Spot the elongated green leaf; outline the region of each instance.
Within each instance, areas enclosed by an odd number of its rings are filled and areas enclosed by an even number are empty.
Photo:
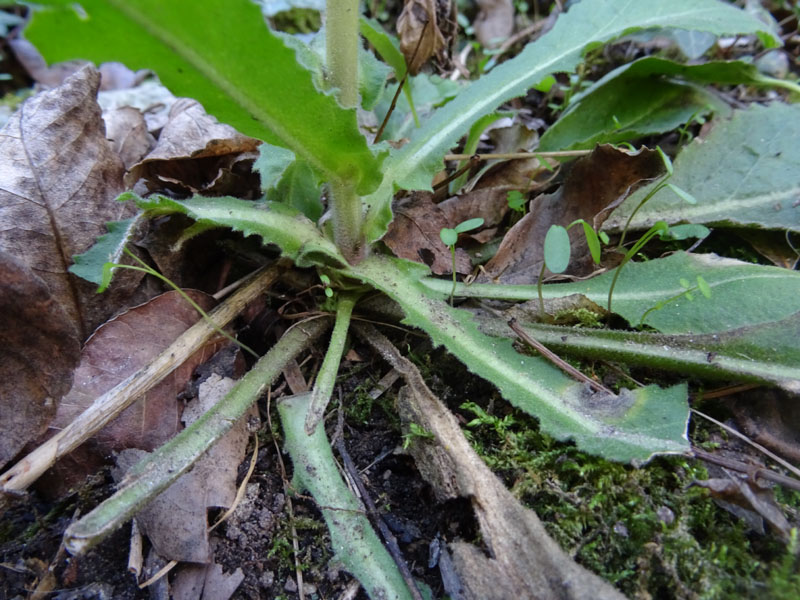
[[[159,195],[142,200],[133,194],[123,194],[119,200],[135,199],[138,206],[152,215],[179,213],[185,214],[203,224],[211,224],[230,228],[247,236],[255,234],[260,235],[266,243],[275,244],[301,268],[319,264],[340,265],[346,262],[332,242],[323,236],[310,220],[295,209],[281,203],[272,202],[256,203],[230,197],[214,198],[196,197],[182,202]]]
[[[291,456],[294,467],[293,483],[299,489],[308,490],[313,496],[323,514],[331,536],[331,543],[337,557],[361,583],[372,600],[410,600],[412,596],[391,557],[375,533],[358,501],[340,475],[324,427],[318,427],[312,435],[307,435],[304,426],[309,409],[311,393],[284,398],[278,406],[286,439],[286,449]]]
[[[246,134],[289,148],[328,177],[358,182],[360,194],[375,188],[381,179],[380,160],[373,155],[357,127],[355,110],[343,110],[332,96],[317,92],[308,72],[297,64],[294,52],[269,31],[258,7],[248,0],[82,0],[80,6],[68,0],[46,0],[38,3],[48,8],[37,12],[26,33],[50,62],[79,58],[96,62],[119,61],[134,69],[152,68],[172,93],[198,99],[208,112]]]
[[[699,275],[705,280],[711,292],[711,298],[698,297],[691,302],[682,297],[647,316],[647,324],[664,333],[718,333],[782,320],[790,317],[797,309],[797,299],[800,295],[800,273],[785,269],[746,263],[713,255],[698,255],[678,252],[666,258],[627,264],[618,280],[613,299],[613,310],[627,320],[632,326],[636,326],[645,312],[659,302],[685,292],[680,282],[681,277],[692,282]],[[600,306],[604,307],[614,270],[589,280],[567,284],[552,284],[544,286],[544,298],[556,298],[581,293]],[[536,285],[522,286],[475,284],[457,286],[456,296],[486,297],[513,300],[534,300],[538,298]],[[448,295],[453,284],[444,280],[423,279],[425,286]]]
[[[383,291],[398,303],[406,314],[405,322],[428,333],[436,345],[443,345],[472,371],[496,385],[506,399],[522,410],[539,418],[544,431],[559,439],[572,439],[584,450],[618,461],[643,461],[657,453],[685,451],[689,446],[685,436],[688,417],[685,385],[664,389],[653,386],[612,396],[592,392],[543,359],[526,356],[517,352],[509,339],[491,338],[480,332],[468,312],[451,308],[440,294],[433,293],[420,283],[420,277],[427,273],[427,269],[411,262],[375,256],[348,270],[351,275]]]
[[[638,365],[678,372],[683,376],[765,383],[778,385],[793,393],[800,393],[800,346],[797,342],[800,337],[800,313],[796,313],[789,318],[771,323],[737,329],[717,334],[688,335],[670,335],[601,329],[578,329],[528,323],[521,325],[532,337],[559,354],[593,359],[617,361],[632,365]],[[481,329],[487,333],[506,334],[505,322],[481,320]]]
[[[499,107],[501,103],[523,94],[551,73],[572,71],[580,62],[583,50],[639,29],[658,27],[670,27],[721,34],[762,32],[777,45],[778,39],[765,24],[728,4],[712,0],[582,0],[558,19],[554,27],[516,57],[500,65],[463,91],[452,101],[439,110],[412,135],[410,142],[385,163],[386,176],[381,188],[369,201],[371,206],[366,231],[369,238],[382,235],[391,218],[389,202],[393,185],[407,189],[429,189],[433,173],[442,167],[441,158],[479,117]]]
[[[635,139],[646,135],[668,131],[686,123],[692,118],[714,112],[718,115],[729,116],[731,112],[728,106],[714,95],[690,84],[747,84],[756,86],[787,87],[798,90],[797,84],[768,77],[759,72],[755,65],[741,61],[717,61],[696,65],[685,65],[657,57],[646,57],[615,69],[586,90],[575,96],[568,109],[541,137],[539,149],[544,151],[589,148],[598,143],[613,143]]]
[[[660,190],[636,213],[630,228],[646,228],[660,219],[670,223],[684,222],[735,226],[748,225],[800,231],[800,160],[797,142],[800,137],[800,106],[776,102],[768,106],[754,105],[744,111],[736,111],[731,121],[719,121],[706,139],[694,141],[681,152],[674,162],[674,174],[670,181],[694,197],[698,202],[691,206],[668,189]],[[610,216],[602,228],[612,231],[621,229],[634,208],[648,192],[649,186],[637,191]]]

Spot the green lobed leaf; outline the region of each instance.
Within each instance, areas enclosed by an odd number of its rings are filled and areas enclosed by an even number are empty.
[[[629,262],[619,277],[613,299],[613,309],[633,326],[637,325],[645,312],[659,302],[685,292],[679,281],[682,277],[689,281],[701,275],[711,293],[711,298],[699,298],[692,302],[679,298],[648,316],[647,324],[664,333],[718,333],[787,319],[796,311],[800,288],[800,273],[782,268],[751,264],[710,254],[703,255],[677,252],[669,257],[642,262]],[[592,279],[574,283],[544,285],[543,298],[557,298],[581,293],[602,307],[606,304],[608,291],[615,269]],[[537,287],[533,285],[516,285],[473,284],[456,286],[456,296],[481,297],[511,300],[538,301]],[[450,282],[427,278],[422,281],[425,286],[440,293],[450,293]]]
[[[105,223],[109,233],[99,237],[91,248],[82,254],[74,256],[74,264],[69,268],[70,272],[86,280],[99,285],[105,283],[107,288],[108,282],[104,282],[104,264],[109,263],[119,263],[126,246],[134,232],[140,217],[136,216],[122,221],[114,221]]]
[[[762,87],[789,87],[795,90],[796,84],[764,76],[753,64],[742,61],[714,61],[697,65],[686,65],[658,57],[646,57],[615,69],[588,88],[575,96],[567,109],[556,122],[542,135],[539,148],[544,151],[591,148],[598,143],[615,143],[632,140],[647,135],[669,131],[688,122],[692,119],[713,112],[722,116],[730,116],[731,109],[714,94],[699,87],[706,84],[738,85],[745,84]]]
[[[515,351],[510,339],[493,338],[481,333],[468,312],[450,307],[440,294],[427,289],[419,279],[429,272],[424,266],[388,257],[372,256],[355,267],[348,267],[349,274],[383,291],[400,305],[406,316],[404,322],[426,331],[436,345],[443,345],[473,372],[496,385],[507,400],[520,409],[539,418],[543,430],[561,440],[573,439],[581,449],[618,461],[646,461],[656,453],[682,452],[688,449],[686,434],[688,411],[685,386],[681,385],[666,389],[651,386],[634,391],[624,390],[618,397],[593,393],[542,358],[526,356]]]
[[[654,221],[663,220],[671,224],[681,222],[735,226],[746,225],[800,231],[800,206],[796,201],[800,194],[800,153],[796,142],[800,137],[800,106],[776,102],[766,106],[754,104],[745,110],[735,112],[731,119],[718,121],[705,139],[693,141],[679,153],[674,162],[674,174],[670,181],[696,199],[696,204],[690,205],[669,189],[660,190],[636,214],[629,227],[637,229],[648,228]],[[652,187],[647,186],[637,191],[612,213],[602,228],[612,231],[620,230],[637,204]]]
[[[80,7],[68,0],[45,0],[37,3],[47,7],[37,11],[25,34],[39,49],[49,62],[80,58],[96,62],[119,61],[134,69],[151,68],[173,93],[195,98],[202,103],[206,111],[244,133],[290,149],[327,177],[358,182],[359,193],[369,193],[381,180],[381,157],[375,157],[357,127],[356,110],[343,110],[332,96],[319,93],[313,85],[310,74],[296,62],[294,52],[269,31],[258,7],[248,0],[169,0],[82,0]]]
[[[531,323],[521,323],[522,327],[535,339],[561,355],[618,362],[677,372],[681,375],[717,380],[753,382],[777,385],[792,393],[800,393],[800,345],[796,344],[800,336],[800,313],[796,313],[786,319],[756,326],[744,327],[721,333],[671,335],[602,329],[572,328],[568,330],[563,327]],[[488,334],[504,335],[505,323],[493,317],[483,316],[481,322],[481,329]]]
[[[776,46],[781,42],[764,23],[729,5],[714,0],[584,0],[573,5],[566,14],[560,16],[551,30],[526,48],[516,57],[500,65],[461,92],[456,98],[440,109],[413,134],[410,141],[386,161],[384,182],[379,190],[367,201],[370,208],[365,229],[368,239],[373,240],[383,235],[391,217],[390,202],[394,186],[406,189],[429,189],[433,174],[442,167],[441,159],[478,118],[494,110],[503,102],[522,95],[550,74],[557,72],[572,72],[581,60],[583,50],[640,29],[659,27],[671,27],[722,34],[763,32]]]
[[[282,203],[270,202],[256,203],[231,197],[209,198],[198,196],[188,200],[180,201],[162,196],[153,196],[142,200],[133,193],[121,195],[120,200],[132,199],[150,215],[182,213],[203,224],[212,224],[242,232],[244,236],[257,235],[261,236],[265,244],[270,243],[277,245],[285,256],[290,257],[299,268],[323,264],[338,266],[346,262],[332,242],[323,236],[311,221],[296,209]]]

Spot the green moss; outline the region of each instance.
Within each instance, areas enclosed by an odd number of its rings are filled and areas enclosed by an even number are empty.
[[[580,563],[613,583],[629,597],[644,598],[696,597],[708,599],[757,596],[781,598],[796,597],[800,577],[794,551],[770,535],[758,536],[748,531],[745,524],[716,505],[704,489],[688,486],[692,481],[709,478],[703,463],[683,457],[659,457],[640,470],[584,454],[541,433],[534,420],[506,408],[504,414],[492,414],[472,402],[461,405],[475,417],[467,425],[470,440],[489,466],[504,478],[514,494],[538,513],[550,534]],[[778,499],[790,508],[798,505],[800,493],[780,489]]]

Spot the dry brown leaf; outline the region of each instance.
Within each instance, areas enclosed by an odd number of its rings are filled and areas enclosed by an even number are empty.
[[[83,339],[115,311],[116,303],[113,298],[96,294],[96,286],[67,273],[74,255],[86,251],[98,236],[107,233],[105,222],[129,217],[136,211],[133,206],[116,202],[115,197],[122,192],[123,164],[106,139],[100,109],[95,99],[101,75],[92,67],[84,67],[58,88],[40,93],[27,100],[0,131],[0,160],[4,165],[0,176],[0,249],[20,258],[47,284],[54,299],[62,305],[70,321],[76,324]],[[133,279],[122,277],[131,284],[116,285],[114,294],[125,297],[139,280],[138,276]]]
[[[438,499],[442,500],[459,497],[470,498],[481,530],[481,537],[489,552],[489,557],[483,550],[465,542],[449,543],[454,569],[458,576],[463,598],[485,600],[517,598],[555,599],[564,600],[571,599],[620,600],[624,597],[607,582],[574,562],[547,533],[535,513],[520,504],[481,460],[463,434],[455,417],[427,387],[418,369],[404,357],[375,328],[358,325],[361,337],[374,344],[382,355],[405,379],[407,384],[399,393],[398,406],[404,430],[414,423],[434,435],[436,440],[416,437],[410,448],[422,475],[431,484]]]
[[[207,509],[215,507],[229,508],[235,499],[237,470],[245,455],[248,439],[248,420],[257,418],[257,412],[252,411],[237,422],[228,433],[205,453],[195,464],[191,470],[183,475],[137,514],[137,522],[159,555],[168,560],[208,564],[213,559],[208,534]],[[199,397],[187,406],[185,422],[187,426],[196,420],[226,395],[235,384],[234,380],[213,374],[200,387]],[[117,454],[117,466],[114,475],[118,482],[127,470],[146,456],[146,452],[135,449],[129,449]]]
[[[447,62],[450,49],[454,43],[456,29],[455,4],[454,0],[405,0],[403,11],[397,20],[397,30],[400,41],[400,46],[405,58],[410,75],[416,75],[428,60],[434,56],[441,64]]]
[[[176,575],[171,587],[171,600],[228,600],[234,593],[244,579],[244,575],[240,567],[232,573],[224,573],[220,564],[212,563],[207,565],[184,565]]]
[[[169,120],[159,136],[157,144],[150,154],[139,163],[133,166],[124,179],[130,188],[141,179],[147,191],[162,191],[166,189],[181,195],[200,193],[211,195],[232,195],[245,198],[260,195],[260,179],[250,168],[260,141],[243,135],[228,125],[219,123],[215,118],[207,114],[197,101],[184,98],[176,101],[170,109]]]
[[[102,112],[106,128],[106,137],[111,143],[114,150],[121,158],[127,170],[144,158],[151,150],[155,146],[156,140],[148,131],[144,116],[141,111],[133,107],[120,107]]]
[[[664,168],[658,153],[647,149],[631,154],[608,145],[596,147],[591,154],[576,161],[566,176],[563,186],[554,193],[537,197],[531,204],[531,211],[508,231],[495,256],[486,264],[484,278],[510,284],[534,284],[538,279],[543,259],[543,242],[548,229],[554,224],[566,227],[576,219],[582,219],[599,228],[611,210],[639,186],[662,173]],[[574,227],[569,231],[572,248],[572,257],[567,273],[574,275],[588,275],[594,268],[581,227]]]
[[[723,503],[729,503],[756,514],[767,522],[773,531],[778,533],[787,543],[790,538],[791,525],[776,502],[771,487],[762,487],[754,481],[733,476],[727,478],[715,478],[693,482],[694,485],[708,489],[712,497]]]
[[[725,400],[747,436],[754,441],[770,449],[788,460],[800,463],[800,407],[795,396],[776,389],[761,389],[738,394]]]
[[[473,24],[476,38],[485,48],[495,48],[503,42],[513,33],[514,25],[514,8],[512,0],[477,0],[480,11]]]
[[[471,218],[484,218],[484,227],[498,226],[509,211],[507,196],[509,191],[515,190],[526,194],[545,184],[545,180],[549,178],[551,172],[536,158],[529,159],[506,161],[490,170],[483,176],[473,190],[450,198],[436,205],[443,212],[448,223],[456,224]]]
[[[393,208],[395,217],[382,241],[389,247],[396,256],[417,262],[422,262],[431,268],[432,272],[439,275],[452,272],[452,256],[448,247],[441,241],[440,232],[443,228],[454,227],[457,223],[450,222],[436,204],[432,202],[430,192],[414,192],[409,196],[400,200]],[[462,274],[471,273],[470,258],[462,248],[456,248],[456,272]]]
[[[80,353],[80,343],[75,325],[67,319],[61,306],[53,300],[45,283],[17,258],[0,251],[0,468],[18,453],[24,445],[42,434],[55,414],[59,400],[69,390]]]
[[[72,388],[61,402],[52,428],[64,427],[99,396],[145,365],[201,317],[177,292],[171,291],[155,298],[149,302],[129,310],[103,325],[87,342],[81,355],[81,362],[76,371]],[[217,342],[208,345],[164,379],[142,398],[138,400],[95,436],[94,443],[104,454],[127,448],[138,448],[150,451],[158,447],[181,429],[180,420],[182,404],[177,397],[184,389],[196,366],[209,358],[216,350]],[[195,290],[186,290],[187,294],[205,310],[211,309],[214,302],[210,296]]]

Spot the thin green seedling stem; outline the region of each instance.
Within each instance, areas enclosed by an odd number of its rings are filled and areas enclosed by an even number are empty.
[[[335,323],[327,350],[318,374],[311,396],[309,408],[305,422],[305,430],[307,435],[312,435],[322,418],[331,398],[334,389],[339,368],[346,341],[353,309],[360,295],[353,293],[339,293]]]
[[[640,318],[639,327],[642,327],[647,317],[650,313],[661,309],[668,304],[679,299],[689,293],[700,290],[699,286],[695,285],[671,297],[659,302],[654,306],[649,308]]]
[[[124,252],[142,265],[141,267],[116,263],[112,265],[113,267],[130,269],[143,272],[159,279],[175,290],[186,302],[190,304],[215,331],[259,360],[260,355],[248,346],[238,340],[220,328],[202,308],[194,301],[179,287],[173,282],[155,270],[126,248],[125,247]]]
[[[647,202],[657,193],[666,186],[671,174],[666,174],[661,180],[639,203],[628,218],[622,232],[618,246],[623,247],[629,226],[635,216],[644,205]]]
[[[639,250],[655,236],[664,231],[666,227],[666,223],[660,222],[653,226],[650,230],[643,235],[626,254],[622,261],[617,268],[613,277],[611,285],[609,289],[607,306],[608,313],[612,313],[612,298],[614,289],[623,268]]]
[[[544,273],[546,268],[546,264],[543,258],[542,262],[542,266],[539,275],[537,285],[537,291],[538,295],[539,305],[540,320],[544,322],[545,318],[545,310],[543,294],[542,290]]]
[[[457,283],[456,270],[456,260],[455,245],[450,245],[449,248],[451,253],[452,263],[452,288],[450,293],[449,302],[451,306],[453,306],[454,300],[454,296],[456,288]]]

